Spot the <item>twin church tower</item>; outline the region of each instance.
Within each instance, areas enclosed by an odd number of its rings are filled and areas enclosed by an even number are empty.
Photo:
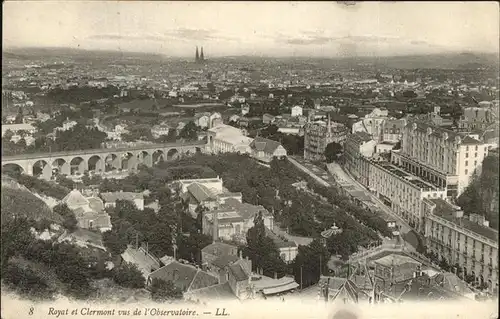
[[[201,47],[201,51],[199,54],[198,47],[197,45],[196,47],[195,62],[198,63],[204,63],[205,61],[203,49],[203,47]]]

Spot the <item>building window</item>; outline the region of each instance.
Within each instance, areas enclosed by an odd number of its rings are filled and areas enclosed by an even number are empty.
[[[478,146],[476,144],[475,148],[476,152],[478,150]]]
[[[466,146],[466,151],[469,151],[469,148],[470,147]]]
[[[465,173],[467,176],[468,172],[468,169],[465,169]]]
[[[474,166],[477,166],[477,160],[474,161]]]
[[[469,154],[467,152],[465,157],[468,158],[469,156]]]
[[[468,161],[465,161],[465,165],[467,168],[468,164]]]
[[[474,157],[477,158],[477,152],[476,152]]]

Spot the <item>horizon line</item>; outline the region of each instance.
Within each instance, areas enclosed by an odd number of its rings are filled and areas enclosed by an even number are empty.
[[[291,55],[278,55],[256,54],[242,54],[220,55],[216,55],[208,58],[216,59],[223,58],[247,57],[264,58],[300,58],[323,59],[334,59],[357,58],[383,58],[400,57],[423,56],[431,56],[451,54],[454,55],[466,54],[489,55],[499,55],[500,52],[465,50],[444,50],[441,52],[417,53],[417,54],[408,53],[396,54],[383,54],[379,55],[375,54],[337,55],[326,56],[318,55],[310,56],[289,54]],[[33,50],[39,49],[52,50],[68,50],[93,52],[93,51],[113,53],[150,55],[169,58],[191,58],[191,55],[171,55],[164,53],[140,51],[105,49],[98,49],[77,48],[66,46],[13,46],[5,47],[5,45],[2,51],[2,55],[6,53],[14,53],[8,50],[24,49]]]

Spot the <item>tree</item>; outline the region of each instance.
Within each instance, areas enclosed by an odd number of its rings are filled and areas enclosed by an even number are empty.
[[[145,284],[145,279],[142,274],[140,270],[134,264],[128,263],[122,263],[120,266],[113,269],[113,280],[122,287],[135,289],[144,288]]]
[[[408,98],[416,98],[418,96],[414,91],[410,90],[407,90],[402,93],[403,97]]]
[[[252,264],[257,268],[262,270],[264,274],[272,277],[276,272],[280,278],[282,276],[286,273],[286,265],[279,255],[278,250],[272,239],[266,236],[266,230],[263,217],[262,212],[259,212],[254,219],[254,226],[247,231],[247,245],[244,249],[244,253],[252,260]]]
[[[179,300],[183,298],[183,294],[181,290],[175,286],[172,281],[166,281],[155,277],[152,281],[150,288],[151,294],[152,299],[157,302],[163,302],[171,300]]]
[[[47,281],[30,267],[26,266],[24,267],[15,263],[8,262],[10,263],[2,270],[2,281],[12,288],[24,295],[37,298],[50,299],[55,292],[55,289],[50,288]]]
[[[307,287],[311,285],[315,284],[319,281],[320,275],[325,273],[328,268],[328,262],[330,258],[330,254],[328,251],[319,240],[315,239],[307,246],[299,246],[299,252],[295,260],[293,265],[295,281],[302,284],[303,287]]]
[[[196,141],[198,137],[197,132],[197,128],[196,124],[192,121],[190,121],[183,127],[179,134],[179,137],[185,139],[189,141]]]
[[[65,227],[68,231],[73,232],[77,229],[77,227],[78,223],[74,214],[73,211],[70,210],[66,204],[57,204],[53,209],[53,211],[63,217],[63,227]]]
[[[119,256],[120,255],[126,250],[128,242],[127,243],[126,237],[120,235],[114,227],[113,229],[108,231],[104,232],[102,236],[103,242],[104,245],[111,254],[115,256]]]
[[[325,154],[327,162],[330,163],[337,159],[342,153],[343,151],[342,145],[338,144],[340,143],[333,142],[328,144],[325,150]]]
[[[9,129],[7,130],[6,130],[2,138],[4,141],[9,142],[12,138],[14,135],[14,133]]]

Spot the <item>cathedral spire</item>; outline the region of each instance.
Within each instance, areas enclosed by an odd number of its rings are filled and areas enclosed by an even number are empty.
[[[196,46],[196,47],[195,62],[199,62],[200,58],[198,50],[198,46]],[[202,54],[203,56],[203,53]]]
[[[203,47],[201,47],[200,60],[202,63],[204,60],[204,58]]]

